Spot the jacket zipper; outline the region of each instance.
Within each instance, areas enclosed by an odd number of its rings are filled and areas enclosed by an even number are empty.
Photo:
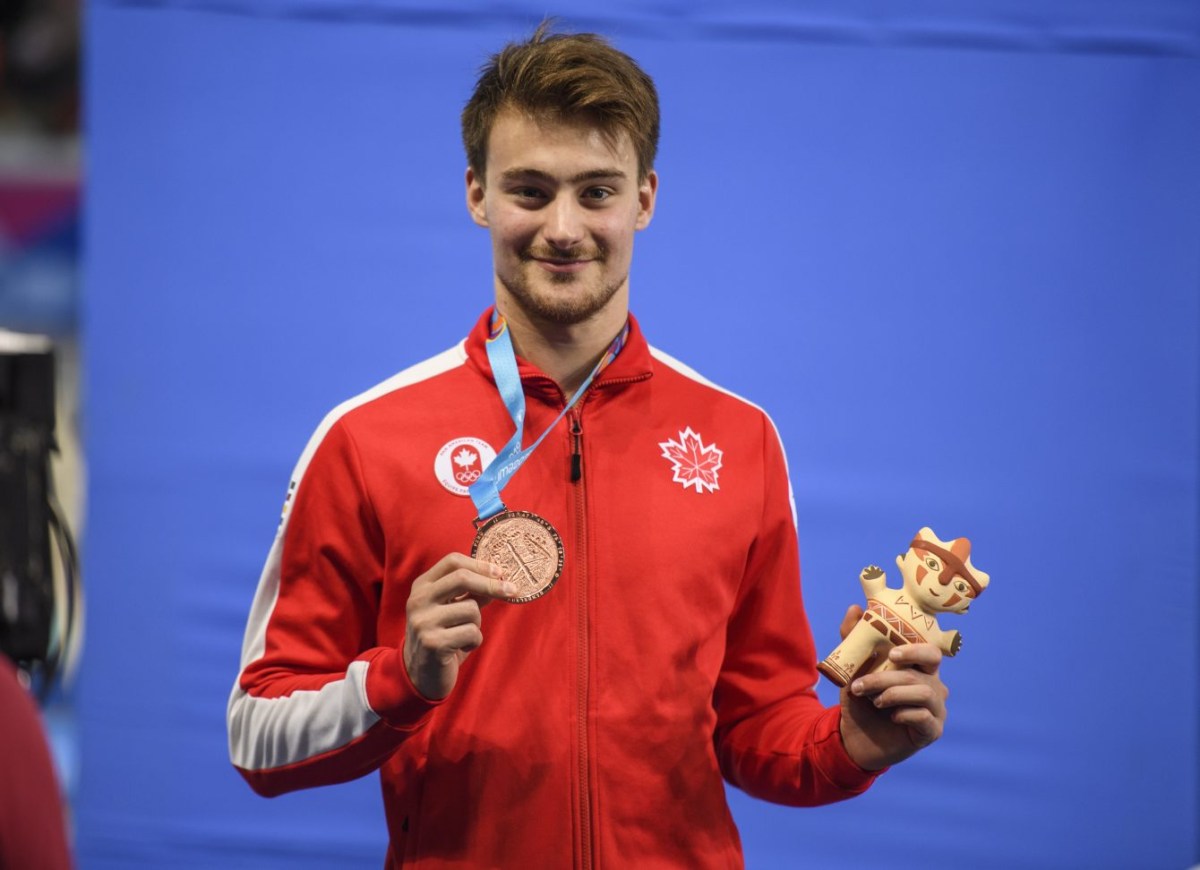
[[[571,419],[570,431],[572,438],[572,446],[570,478],[573,483],[577,483],[581,480],[582,472],[582,462],[581,443],[582,433],[580,420],[576,416]]]
[[[576,544],[577,612],[577,708],[579,759],[580,855],[582,868],[593,868],[591,810],[591,787],[588,742],[589,675],[587,541],[585,484],[582,477],[582,435],[581,408],[576,407],[570,414],[571,456],[571,480],[574,485],[575,497],[577,540]]]

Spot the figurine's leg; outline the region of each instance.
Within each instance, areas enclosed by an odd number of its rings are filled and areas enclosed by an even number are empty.
[[[850,633],[833,652],[817,665],[819,671],[837,685],[843,687],[849,684],[870,662],[880,647],[890,648],[892,644],[884,633],[880,632],[874,625],[878,618],[873,618],[873,614],[867,613],[855,626]]]

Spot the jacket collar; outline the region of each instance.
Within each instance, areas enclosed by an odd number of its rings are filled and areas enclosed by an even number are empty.
[[[649,378],[653,373],[653,362],[648,345],[636,319],[631,313],[629,317],[630,329],[625,345],[617,356],[597,377],[589,390],[602,389]],[[489,307],[480,317],[465,340],[465,347],[470,363],[494,384],[494,378],[486,350],[486,343],[494,307]],[[518,355],[517,360],[519,374],[526,392],[531,395],[544,395],[549,398],[561,399],[561,392],[552,379],[533,364]]]

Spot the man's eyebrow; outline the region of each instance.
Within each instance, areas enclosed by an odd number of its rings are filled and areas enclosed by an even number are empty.
[[[615,168],[598,168],[578,173],[567,180],[569,184],[578,184],[586,181],[605,180],[621,180],[627,177],[623,170]],[[501,175],[502,179],[509,181],[532,179],[554,184],[558,180],[552,175],[539,169],[518,167],[506,170]]]

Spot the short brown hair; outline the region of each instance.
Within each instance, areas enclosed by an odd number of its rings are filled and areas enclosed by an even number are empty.
[[[650,77],[628,56],[597,34],[550,34],[551,21],[543,21],[528,41],[506,45],[481,70],[476,86],[462,113],[462,132],[468,163],[480,179],[484,180],[488,139],[496,117],[504,108],[514,108],[539,116],[583,120],[596,125],[609,137],[623,130],[629,134],[638,159],[639,182],[645,178],[654,165],[659,133],[659,109],[656,89]]]

